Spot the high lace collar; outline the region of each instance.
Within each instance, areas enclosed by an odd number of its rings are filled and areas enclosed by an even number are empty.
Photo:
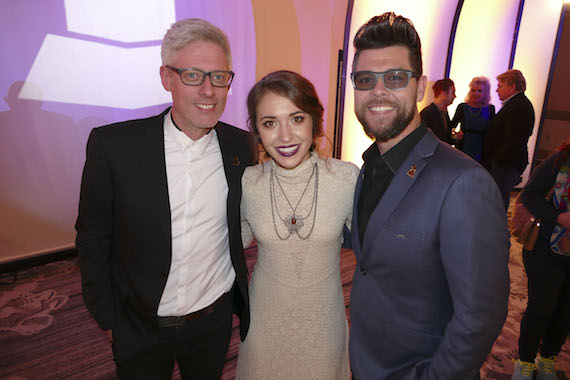
[[[271,158],[269,164],[271,169],[281,178],[287,178],[293,180],[293,181],[297,179],[302,180],[306,178],[311,175],[314,166],[317,162],[318,158],[318,154],[314,152],[310,152],[309,158],[301,163],[296,167],[291,169],[286,169],[280,166]]]

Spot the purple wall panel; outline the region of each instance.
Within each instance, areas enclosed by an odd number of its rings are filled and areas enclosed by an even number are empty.
[[[169,95],[158,86],[155,94],[146,94],[139,106],[129,108],[112,106],[118,94],[136,97],[141,90],[133,79],[138,75],[144,79],[149,75],[156,75],[156,83],[160,83],[158,71],[159,60],[150,67],[132,63],[131,52],[160,47],[160,40],[128,43],[69,31],[64,0],[20,0],[3,3],[0,20],[3,37],[0,42],[3,59],[0,64],[0,92],[3,98],[0,102],[0,263],[73,245],[74,233],[73,226],[76,217],[80,177],[84,159],[85,145],[88,134],[93,127],[114,122],[157,114],[168,106]],[[246,119],[245,97],[255,80],[255,32],[251,2],[244,0],[229,1],[215,0],[200,2],[177,0],[174,7],[176,20],[191,17],[203,18],[217,25],[229,35],[236,75],[222,120],[244,129]],[[57,41],[67,41],[80,47],[90,46],[99,47],[104,53],[116,51],[121,55],[102,60],[88,57],[77,57],[77,51],[58,51],[53,60],[53,45],[45,43],[52,37]],[[69,102],[56,100],[72,96],[66,88],[76,90],[83,98]],[[84,96],[91,86],[94,101],[84,100]],[[24,81],[34,75],[37,80],[24,86],[25,90],[21,91]],[[72,62],[88,61],[80,69],[74,68]],[[157,6],[164,6],[166,0],[156,0]],[[137,9],[132,7],[132,17],[137,17]],[[38,58],[52,47],[52,53]],[[51,88],[44,83],[57,83]]]

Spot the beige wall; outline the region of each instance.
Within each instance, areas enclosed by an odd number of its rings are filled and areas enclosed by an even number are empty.
[[[256,65],[256,79],[258,80],[272,71],[283,69],[297,72],[309,79],[314,85],[325,110],[325,147],[321,147],[322,154],[330,156],[332,152],[331,146],[334,135],[334,123],[337,59],[339,50],[343,48],[345,22],[348,0],[251,0],[254,15],[257,57]]]

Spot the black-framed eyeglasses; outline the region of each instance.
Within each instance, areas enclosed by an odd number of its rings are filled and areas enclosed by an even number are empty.
[[[356,90],[370,90],[374,88],[379,78],[382,78],[385,87],[390,90],[396,90],[406,88],[411,77],[417,78],[421,77],[416,72],[409,70],[391,70],[384,72],[360,71],[351,73],[351,77],[353,86]]]
[[[230,71],[217,71],[205,72],[199,69],[195,68],[177,68],[167,65],[166,66],[167,68],[179,74],[183,84],[191,86],[198,86],[202,84],[207,76],[211,77],[210,78],[211,84],[215,87],[228,87],[231,83],[234,76],[234,72]]]

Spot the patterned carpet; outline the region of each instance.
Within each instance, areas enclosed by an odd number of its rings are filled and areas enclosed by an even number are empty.
[[[108,340],[89,315],[81,300],[80,279],[76,261],[72,259],[49,264],[19,272],[0,275],[0,379],[18,380],[55,379],[114,379],[114,365]],[[517,342],[520,320],[526,304],[526,277],[522,265],[521,246],[513,241],[509,266],[511,274],[511,296],[509,302],[509,316],[501,334],[481,371],[482,379],[510,379],[513,367],[512,359],[516,357]],[[341,262],[341,270],[347,306],[355,263],[352,251],[343,250]],[[229,380],[234,378],[239,341],[235,324],[223,378]],[[570,379],[570,343],[568,341],[558,359],[559,375],[561,379]],[[248,265],[252,269],[255,262],[255,249],[249,249],[247,253]],[[180,378],[176,372],[174,379]]]

